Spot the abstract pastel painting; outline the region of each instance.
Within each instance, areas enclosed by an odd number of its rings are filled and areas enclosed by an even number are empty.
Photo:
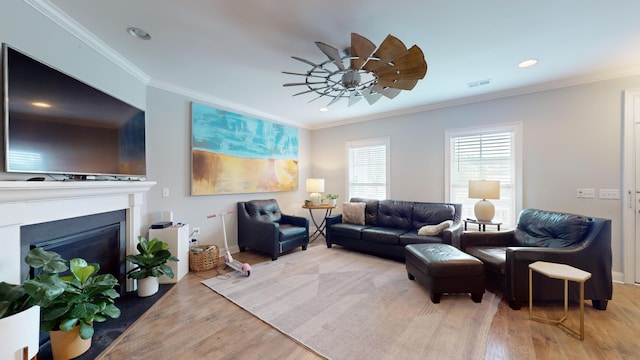
[[[218,109],[192,102],[191,106],[192,124],[192,172],[191,195],[203,195],[286,191],[296,190],[298,182],[298,129]]]

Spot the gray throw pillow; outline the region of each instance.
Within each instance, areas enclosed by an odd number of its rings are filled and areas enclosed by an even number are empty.
[[[365,225],[365,209],[366,205],[365,203],[351,202],[344,202],[342,209],[342,222],[347,223],[359,225]]]

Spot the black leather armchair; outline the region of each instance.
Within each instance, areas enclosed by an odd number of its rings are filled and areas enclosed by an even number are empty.
[[[585,282],[585,299],[590,299],[595,309],[605,310],[613,292],[612,276],[611,220],[578,215],[531,209],[525,209],[520,214],[516,229],[502,232],[469,232],[462,234],[460,248],[483,261],[488,276],[496,276],[503,281],[504,291],[513,309],[520,309],[522,302],[528,303],[529,293],[528,265],[537,261],[542,261],[566,264],[591,273],[592,277]],[[561,300],[563,296],[563,281],[550,279],[534,272],[533,298],[540,300]],[[575,282],[569,282],[569,299],[575,301],[579,299],[579,288]]]
[[[240,251],[244,252],[247,248],[269,254],[273,261],[277,259],[279,254],[301,246],[302,250],[306,250],[309,242],[309,219],[300,217],[282,214],[275,198],[268,200],[255,200],[237,203],[238,223],[238,243]]]

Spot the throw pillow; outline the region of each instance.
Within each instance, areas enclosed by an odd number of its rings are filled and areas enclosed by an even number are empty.
[[[418,235],[439,235],[444,229],[448,228],[452,225],[453,221],[451,220],[446,220],[448,221],[444,221],[439,224],[435,225],[428,225],[421,227],[418,231]]]
[[[344,202],[342,210],[342,222],[347,223],[361,225],[365,225],[365,209],[366,205],[365,203],[351,202]]]

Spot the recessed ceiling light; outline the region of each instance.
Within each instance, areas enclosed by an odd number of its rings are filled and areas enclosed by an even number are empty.
[[[50,108],[51,106],[50,104],[42,102],[32,102],[31,104],[36,107],[46,108]]]
[[[537,64],[538,60],[536,59],[527,59],[529,60],[525,60],[518,64],[518,67],[521,68],[526,68],[534,65]]]
[[[134,27],[129,27],[128,29],[127,27],[127,32],[132,36],[139,39],[144,40],[150,40],[151,38],[150,34],[148,33],[144,30],[140,28]]]
[[[322,112],[327,112],[329,109],[327,107],[323,107],[318,110]]]

